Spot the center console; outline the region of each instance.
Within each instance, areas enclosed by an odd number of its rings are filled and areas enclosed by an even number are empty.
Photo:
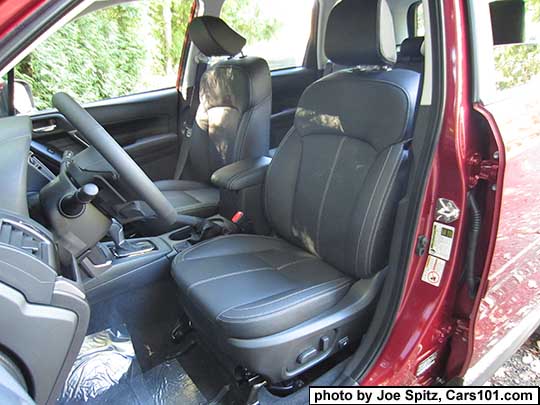
[[[101,211],[94,202],[99,199],[103,189],[90,182],[77,188],[71,180],[69,167],[73,166],[73,160],[66,158],[60,174],[40,191],[41,206],[49,223],[53,225],[56,240],[66,254],[59,253],[59,260],[63,266],[75,256],[86,297],[90,303],[100,301],[169,276],[170,262],[180,252],[206,239],[224,234],[239,232],[266,234],[269,230],[263,211],[263,200],[264,180],[271,160],[268,156],[243,160],[221,168],[212,175],[212,183],[220,189],[219,215],[208,219],[189,217],[191,226],[180,227],[161,235],[132,238],[125,238],[123,225],[114,218]],[[137,231],[139,235],[156,235],[152,232],[145,233],[144,229]],[[225,218],[235,218],[232,222]]]
[[[224,218],[217,216],[206,221],[199,227],[186,226],[159,236],[125,239],[122,225],[113,218],[109,233],[110,241],[99,243],[79,258],[80,265],[85,291],[88,299],[91,303],[103,300],[122,293],[134,288],[142,287],[152,282],[169,277],[170,267],[171,262],[177,254],[203,240],[216,235],[233,231],[234,225]]]

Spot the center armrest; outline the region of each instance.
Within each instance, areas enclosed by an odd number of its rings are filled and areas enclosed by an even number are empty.
[[[242,160],[223,167],[214,172],[211,177],[212,183],[219,188],[233,191],[237,191],[256,185],[262,184],[264,181],[267,169],[272,160],[270,157],[262,156],[264,157],[253,158]]]

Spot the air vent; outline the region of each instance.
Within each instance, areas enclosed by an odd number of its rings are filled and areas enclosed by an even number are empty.
[[[0,220],[0,243],[6,244],[19,249],[37,258],[43,262],[50,265],[51,264],[52,244],[50,240],[36,230],[29,226],[6,218]]]

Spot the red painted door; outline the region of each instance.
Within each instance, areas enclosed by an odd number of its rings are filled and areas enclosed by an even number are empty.
[[[478,305],[473,333],[473,345],[466,382],[471,381],[483,374],[488,376],[532,333],[540,321],[540,93],[540,47],[536,44],[540,39],[540,3],[528,1],[526,5],[525,32],[525,43],[494,46],[495,73],[494,78],[496,89],[493,96],[477,107],[490,120],[494,130],[499,132],[504,148],[505,169],[501,187],[501,200],[500,215],[496,238],[482,298]]]
[[[19,25],[35,11],[39,7],[47,1],[45,0],[2,0],[0,3],[0,40]]]

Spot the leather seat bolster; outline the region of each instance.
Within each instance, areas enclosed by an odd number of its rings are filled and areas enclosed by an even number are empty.
[[[195,245],[176,256],[173,262],[173,267],[179,262],[183,261],[216,257],[227,255],[235,255],[245,253],[255,253],[269,249],[284,250],[291,246],[283,240],[267,236],[257,236],[245,234],[237,234],[218,237]],[[305,253],[306,257],[310,254]]]
[[[186,191],[190,190],[212,188],[207,184],[194,181],[184,180],[160,180],[155,182],[156,186],[162,191]]]
[[[225,189],[236,191],[259,184],[263,184],[267,169],[272,159],[263,155],[262,157],[242,160],[223,167],[214,172],[211,178],[212,183],[216,186]]]
[[[214,239],[196,246],[177,256],[173,263],[173,276],[180,287],[183,299],[187,301],[217,328],[227,336],[239,338],[252,338],[274,334],[313,318],[336,304],[346,293],[352,283],[352,279],[340,273],[319,259],[279,239],[250,235],[232,235]]]
[[[341,278],[303,289],[290,290],[272,297],[268,297],[263,304],[255,302],[229,309],[218,315],[216,320],[230,335],[240,338],[250,338],[270,335],[297,325],[318,315],[337,304],[351,286],[351,280],[347,278]]]
[[[155,183],[158,188],[176,209],[177,213],[187,215],[208,216],[212,215],[217,211],[219,200],[219,190],[206,184],[192,181],[180,180],[162,180]]]

